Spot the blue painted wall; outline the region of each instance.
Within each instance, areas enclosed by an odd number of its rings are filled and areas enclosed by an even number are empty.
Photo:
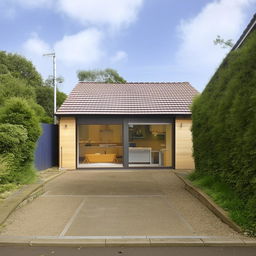
[[[38,140],[35,155],[35,166],[37,170],[43,170],[54,166],[58,166],[58,125],[42,123],[42,134]]]

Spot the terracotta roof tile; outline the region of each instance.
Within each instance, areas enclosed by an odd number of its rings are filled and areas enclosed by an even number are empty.
[[[199,93],[187,82],[157,83],[137,83],[115,84],[111,84],[92,82],[79,82],[62,105],[57,111],[57,115],[74,114],[191,114],[189,107],[191,105],[193,97]]]

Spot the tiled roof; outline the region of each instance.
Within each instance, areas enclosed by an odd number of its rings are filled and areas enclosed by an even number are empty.
[[[57,115],[74,114],[191,114],[190,107],[193,97],[199,93],[187,82],[157,83],[136,83],[112,84],[93,82],[79,82],[59,109],[58,108]]]

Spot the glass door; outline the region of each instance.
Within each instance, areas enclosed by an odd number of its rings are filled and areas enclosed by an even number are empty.
[[[78,168],[105,167],[123,167],[123,144],[122,125],[113,125],[108,124],[104,125],[79,125],[78,132]]]
[[[129,163],[129,167],[172,167],[172,124],[129,124],[129,148],[128,152],[129,157],[128,161]]]

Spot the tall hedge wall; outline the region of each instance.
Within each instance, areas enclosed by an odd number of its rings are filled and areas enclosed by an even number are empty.
[[[193,125],[192,130],[196,171],[203,174],[206,173],[217,176],[225,182],[230,184],[246,201],[253,200],[256,204],[256,31],[254,31],[246,40],[240,49],[230,52],[208,84],[203,92],[194,102],[192,107]]]

